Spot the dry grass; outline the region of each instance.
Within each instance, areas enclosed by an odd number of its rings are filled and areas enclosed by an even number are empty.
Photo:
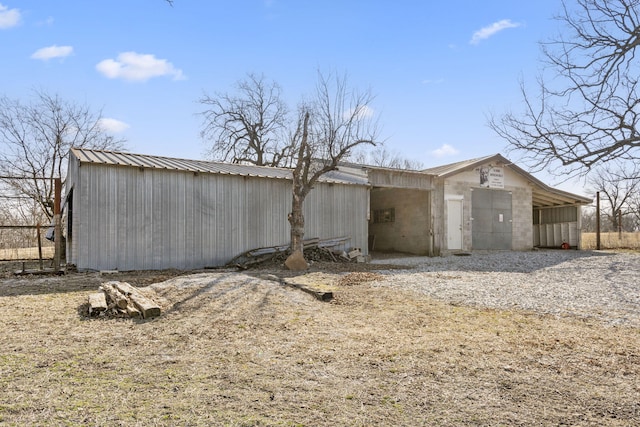
[[[601,233],[601,249],[640,249],[640,232],[625,232],[620,235],[618,232],[610,232],[606,233]],[[582,249],[596,249],[596,233],[582,233]]]
[[[17,282],[11,278],[0,282],[0,391],[0,424],[12,425],[231,426],[404,425],[476,426],[493,425],[536,425],[627,426],[640,424],[640,330],[606,327],[593,321],[544,316],[518,311],[480,310],[441,303],[415,294],[369,286],[370,275],[358,274],[342,280],[343,275],[324,273],[321,279],[338,288],[336,302],[323,303],[300,291],[246,275],[215,273],[205,286],[149,286],[167,310],[151,322],[116,319],[88,319],[81,314],[87,296],[104,277],[86,274]],[[106,280],[125,280],[137,285],[162,278],[119,274]],[[194,282],[202,276],[187,276]]]
[[[27,248],[20,248],[0,249],[0,260],[33,260],[39,258],[39,252],[37,247],[31,247]],[[42,246],[42,255],[44,259],[52,259],[54,255],[55,249],[53,246]]]

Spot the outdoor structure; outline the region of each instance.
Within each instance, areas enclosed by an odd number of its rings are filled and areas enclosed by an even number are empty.
[[[591,199],[549,187],[501,155],[498,154],[428,169],[418,172],[379,168],[367,168],[371,186],[371,205],[372,215],[369,230],[370,249],[384,251],[397,251],[434,256],[455,252],[477,250],[529,250],[535,247],[561,247],[564,242],[575,248],[580,248],[580,206],[592,203]]]
[[[239,254],[255,248],[286,245],[290,242],[290,229],[287,217],[291,207],[291,170],[81,149],[71,149],[66,187],[67,262],[82,270],[194,269],[224,265]],[[560,247],[564,243],[580,248],[580,210],[590,199],[549,187],[502,156],[495,155],[420,171],[413,171],[346,164],[324,176],[305,200],[305,237],[325,239],[348,237],[343,249],[360,248],[365,255],[370,251],[393,251],[433,256],[472,250],[529,250],[535,247]]]
[[[224,265],[238,254],[255,248],[289,244],[290,228],[287,217],[291,209],[291,170],[284,169],[177,159],[152,156],[82,149],[71,149],[66,185],[67,245],[67,263],[76,265],[79,270],[95,270],[196,269]],[[322,177],[305,202],[305,237],[327,239],[348,236],[345,249],[356,247],[366,249],[369,186],[365,175],[334,171]]]

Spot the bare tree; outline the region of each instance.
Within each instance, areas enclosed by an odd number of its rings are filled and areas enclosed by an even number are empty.
[[[631,224],[629,231],[640,231],[640,190],[631,195],[628,202],[629,208],[629,216]]]
[[[315,92],[310,101],[301,103],[294,118],[290,117],[288,108],[281,99],[281,88],[275,83],[266,81],[264,77],[251,74],[237,85],[237,94],[217,94],[213,96],[205,95],[199,102],[208,107],[202,114],[204,118],[202,136],[212,142],[211,155],[218,160],[267,166],[292,167],[293,182],[292,191],[292,209],[288,219],[291,226],[291,240],[292,260],[297,258],[297,265],[305,265],[303,255],[304,220],[303,211],[304,200],[322,175],[337,168],[339,163],[353,154],[354,148],[364,144],[376,145],[377,129],[370,105],[373,99],[370,92],[350,91],[345,78],[334,76],[326,77],[319,73],[319,77]]]
[[[120,149],[123,141],[106,134],[100,125],[101,113],[94,113],[85,105],[80,105],[64,100],[57,95],[52,95],[42,90],[34,91],[34,99],[28,103],[0,96],[0,174],[3,180],[17,195],[24,196],[36,202],[47,219],[53,218],[53,203],[54,179],[59,177],[65,180],[69,149],[73,147],[87,147],[99,149]],[[29,179],[14,179],[5,177],[21,177]]]
[[[403,156],[381,144],[379,144],[372,149],[360,151],[353,156],[353,160],[358,163],[365,165],[376,166],[387,168],[403,169],[410,170],[419,170],[424,169],[424,165],[420,161],[403,157]]]
[[[324,76],[319,73],[319,78],[314,99],[312,103],[302,105],[299,109],[299,116],[295,130],[291,139],[291,146],[296,148],[295,168],[293,169],[292,210],[288,218],[291,226],[291,254],[287,261],[287,266],[293,269],[304,268],[303,241],[304,227],[303,203],[306,197],[323,174],[336,169],[341,160],[350,156],[355,148],[362,145],[376,145],[377,129],[370,105],[373,99],[370,92],[350,92],[345,78],[334,76]]]
[[[596,222],[597,222],[596,218],[595,207],[592,205],[581,208],[581,232],[596,232],[597,230]]]
[[[602,167],[597,170],[590,176],[589,181],[594,192],[599,192],[608,205],[608,210],[605,215],[611,227],[611,231],[617,231],[622,224],[620,221],[625,219],[633,213],[630,204],[640,188],[640,178],[637,167],[633,169],[628,169],[623,166],[620,166],[614,169],[612,164],[610,167]]]
[[[293,152],[286,135],[288,108],[281,98],[281,88],[277,83],[266,81],[265,77],[249,74],[248,78],[237,83],[237,94],[216,94],[212,96],[206,94],[198,101],[207,108],[202,113],[203,119],[202,138],[211,142],[210,154],[213,159],[238,163],[247,163],[263,166],[291,166]]]
[[[594,166],[617,160],[637,161],[640,157],[640,135],[638,127],[640,108],[637,90],[640,68],[635,55],[640,42],[640,0],[575,0],[576,10],[568,6],[575,3],[563,1],[563,13],[557,18],[565,27],[565,34],[541,44],[547,74],[539,77],[537,94],[528,93],[523,82],[521,88],[525,109],[521,114],[508,113],[500,118],[490,117],[489,126],[510,145],[511,149],[523,153],[523,159],[533,170],[542,170],[559,162],[564,167],[557,171],[566,174],[584,174]]]

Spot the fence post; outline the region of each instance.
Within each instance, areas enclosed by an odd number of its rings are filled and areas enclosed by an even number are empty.
[[[54,183],[54,242],[55,246],[54,259],[54,269],[57,273],[60,271],[62,248],[62,243],[61,210],[61,178],[55,178]]]
[[[596,195],[596,249],[599,250],[601,249],[601,237],[600,216],[600,192],[597,192]]]
[[[41,230],[40,223],[38,223],[36,227],[37,232],[35,233],[37,234],[38,252],[39,266],[40,270],[43,270],[43,260],[42,249],[41,234]]]

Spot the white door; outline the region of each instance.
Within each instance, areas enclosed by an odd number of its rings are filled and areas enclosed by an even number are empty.
[[[464,247],[462,245],[463,235],[462,229],[463,223],[463,199],[449,199],[447,202],[447,248],[450,250],[460,250]]]

